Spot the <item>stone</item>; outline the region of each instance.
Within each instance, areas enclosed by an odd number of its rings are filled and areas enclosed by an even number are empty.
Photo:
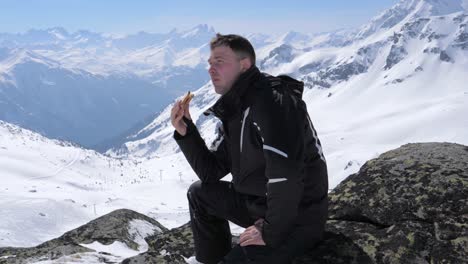
[[[124,243],[131,249],[138,250],[138,245],[135,241],[133,235],[129,233],[129,225],[132,220],[143,220],[153,225],[157,233],[167,231],[167,229],[155,220],[142,214],[126,209],[120,209],[98,218],[80,227],[70,231],[58,238],[46,242],[35,247],[25,248],[14,248],[10,247],[4,248],[0,248],[0,263],[28,263],[43,260],[54,260],[64,256],[94,251],[79,244],[89,244],[96,241],[105,245],[109,245],[117,241]]]

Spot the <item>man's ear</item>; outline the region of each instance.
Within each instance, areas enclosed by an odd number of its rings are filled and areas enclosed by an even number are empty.
[[[244,58],[240,61],[241,67],[241,71],[244,72],[248,70],[252,65],[250,60],[247,56],[246,58]]]

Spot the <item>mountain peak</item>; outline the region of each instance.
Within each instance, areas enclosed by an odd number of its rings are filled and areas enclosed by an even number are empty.
[[[206,24],[200,24],[186,31],[181,32],[181,36],[184,38],[191,37],[199,35],[213,35],[213,37],[216,33],[213,27]]]
[[[414,4],[410,8],[414,10],[418,15],[425,16],[440,16],[462,11],[465,11],[466,2],[468,1],[464,0],[418,0],[406,1],[402,0],[399,4]]]
[[[14,68],[17,66],[25,63],[32,62],[36,64],[40,64],[45,65],[48,67],[60,67],[60,64],[58,62],[43,56],[33,51],[23,48],[15,48],[4,54],[5,55],[2,62],[4,71]]]
[[[383,16],[388,16],[388,14],[400,13],[408,15],[419,16],[440,16],[462,11],[466,11],[468,4],[468,0],[401,0],[397,4],[374,19],[377,19]]]
[[[294,31],[290,31],[280,37],[281,40],[285,43],[298,42],[302,41],[306,41],[310,39],[311,38],[307,35],[299,32]]]
[[[408,20],[412,18],[438,16],[446,15],[457,12],[466,11],[468,7],[468,0],[401,0],[396,4],[379,15],[373,18],[371,22],[363,26],[360,30],[357,36],[359,38],[364,38],[381,29],[390,29],[404,20]]]
[[[49,28],[44,31],[46,31],[50,33],[60,34],[64,35],[68,35],[69,34],[65,28],[61,27],[51,27],[53,28]]]

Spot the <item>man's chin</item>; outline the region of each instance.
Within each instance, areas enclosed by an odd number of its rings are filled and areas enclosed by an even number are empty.
[[[225,89],[224,88],[213,84],[215,92],[216,93],[222,95],[225,93]]]

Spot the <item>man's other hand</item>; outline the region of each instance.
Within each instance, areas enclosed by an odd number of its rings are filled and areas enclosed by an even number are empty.
[[[253,225],[249,227],[240,235],[240,240],[239,242],[241,246],[256,245],[266,245],[262,237],[261,231],[254,225]]]

